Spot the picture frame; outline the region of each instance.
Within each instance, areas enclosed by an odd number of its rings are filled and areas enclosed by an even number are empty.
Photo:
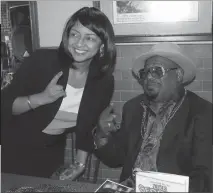
[[[106,180],[104,180],[106,181],[102,183],[95,191],[95,193],[130,193],[134,192],[134,189],[118,183],[110,180],[108,179]]]
[[[113,26],[115,32],[116,38],[116,43],[134,43],[157,42],[167,41],[176,42],[183,42],[206,41],[212,41],[212,35],[213,31],[212,24],[212,1],[194,1],[196,2],[190,5],[194,6],[196,5],[199,6],[194,8],[189,9],[195,12],[189,15],[192,17],[187,17],[186,20],[181,20],[177,22],[173,22],[155,21],[155,17],[151,22],[148,18],[145,22],[139,23],[141,22],[115,22],[115,2],[138,2],[142,3],[146,1],[110,1],[93,1],[93,6],[99,9],[105,13],[111,22]],[[172,3],[174,1],[168,1]],[[196,10],[197,12],[197,18],[196,15]]]

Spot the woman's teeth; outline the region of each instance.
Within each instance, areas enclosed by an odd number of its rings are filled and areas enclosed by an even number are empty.
[[[81,50],[75,49],[75,53],[76,51],[77,53],[82,54],[86,52],[87,51],[83,51]]]

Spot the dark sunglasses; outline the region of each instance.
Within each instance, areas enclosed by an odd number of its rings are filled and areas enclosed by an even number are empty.
[[[147,69],[142,68],[144,69],[139,70],[139,78],[141,79],[145,79],[149,72],[151,74],[153,78],[159,79],[163,77],[166,73],[172,70],[178,69],[176,68],[165,68],[158,66],[153,66],[155,67],[151,67]]]

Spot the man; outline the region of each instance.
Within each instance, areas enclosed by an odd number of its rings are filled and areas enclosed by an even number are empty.
[[[135,62],[133,68],[133,73],[144,89],[144,94],[137,96],[124,104],[121,126],[119,130],[114,129],[114,115],[110,114],[111,107],[108,108],[101,114],[99,126],[94,133],[95,147],[95,154],[107,165],[111,167],[118,167],[122,166],[122,172],[120,177],[120,181],[127,184],[133,180],[134,172],[138,169],[145,171],[155,171],[188,176],[190,177],[190,192],[212,192],[212,104],[193,93],[186,90],[184,86],[190,83],[195,78],[196,72],[196,68],[193,62],[184,52],[179,46],[173,43],[161,43],[152,47],[150,51],[140,56]]]

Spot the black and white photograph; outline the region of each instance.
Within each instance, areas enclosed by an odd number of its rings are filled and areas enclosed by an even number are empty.
[[[113,10],[114,24],[127,23],[131,23],[154,22],[171,22],[194,21],[198,21],[198,14],[199,16],[198,7],[198,2],[196,1],[114,1],[113,4]]]
[[[133,189],[117,183],[109,180],[107,180],[94,192],[99,193],[129,193],[134,191]]]
[[[166,40],[165,37],[170,35],[170,39],[167,39],[167,41],[171,41],[180,40],[178,37],[179,35],[188,36],[189,40],[195,39],[190,35],[195,34],[193,35],[199,34],[203,36],[205,34],[210,34],[212,31],[212,1],[145,1],[99,1],[97,5],[108,17],[112,24],[114,29],[115,35],[122,36],[120,41],[126,41],[123,40],[124,36],[132,37],[133,36],[138,39],[139,36],[145,36],[144,40],[150,42],[153,40],[149,37],[155,37],[154,41],[161,41]],[[126,42],[129,41],[133,42],[127,37]]]
[[[213,193],[213,0],[199,1],[152,1],[128,1],[110,0],[106,1],[80,0],[1,0],[1,7],[1,129],[0,166],[1,171],[0,188],[2,193],[33,192],[56,193],[95,193],[170,192]]]

